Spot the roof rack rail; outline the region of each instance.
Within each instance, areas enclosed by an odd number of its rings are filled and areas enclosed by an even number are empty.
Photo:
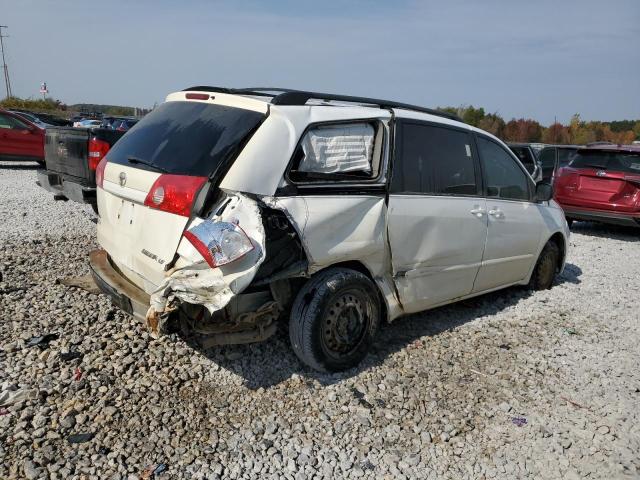
[[[373,105],[382,108],[397,108],[420,112],[438,116],[461,122],[464,121],[457,115],[435,109],[399,102],[363,97],[322,93],[297,90],[280,88],[267,88],[263,87],[249,88],[229,88],[205,86],[198,86],[188,88],[182,91],[207,91],[231,94],[238,94],[262,96],[268,96],[273,97],[270,104],[288,106],[297,105],[304,105],[311,99],[361,104]]]
[[[272,99],[271,103],[275,105],[304,105],[307,101],[312,99],[344,102],[351,103],[376,105],[382,108],[397,108],[426,113],[458,121],[463,121],[456,115],[434,109],[398,102],[372,98],[353,96],[290,90],[292,91],[285,91]]]

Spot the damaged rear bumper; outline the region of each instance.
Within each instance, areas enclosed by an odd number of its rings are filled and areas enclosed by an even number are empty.
[[[89,257],[89,263],[93,279],[100,290],[111,297],[113,303],[123,311],[141,320],[145,321],[145,316],[149,308],[150,296],[141,289],[131,283],[118,272],[110,262],[107,252],[101,248],[90,252]]]

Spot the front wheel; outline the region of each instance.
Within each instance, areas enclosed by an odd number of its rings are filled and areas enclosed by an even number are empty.
[[[293,303],[289,327],[290,340],[294,351],[301,361],[318,371],[342,371],[357,365],[364,359],[373,341],[380,322],[380,304],[376,286],[367,276],[357,271],[345,268],[330,268],[315,275],[302,287]]]
[[[549,240],[543,249],[539,257],[533,272],[528,286],[532,289],[537,290],[543,290],[550,289],[552,285],[557,271],[560,259],[560,251],[557,244]]]

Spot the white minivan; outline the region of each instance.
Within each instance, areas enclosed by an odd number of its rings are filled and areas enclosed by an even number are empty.
[[[98,241],[103,248],[90,253],[90,263],[95,281],[121,309],[144,320],[156,334],[178,328],[198,339],[203,347],[264,340],[274,333],[280,319],[288,316],[290,338],[294,351],[305,364],[322,371],[340,371],[358,364],[366,355],[381,322],[517,284],[546,290],[565,265],[569,232],[562,210],[553,200],[549,184],[535,183],[519,161],[502,141],[445,113],[391,101],[290,90],[193,87],[174,94],[121,137],[96,169],[98,211]]]

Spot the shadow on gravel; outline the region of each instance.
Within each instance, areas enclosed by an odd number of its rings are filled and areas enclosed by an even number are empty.
[[[20,163],[0,162],[0,170],[36,170],[42,167],[36,162],[32,163]]]
[[[490,293],[453,304],[414,314],[397,320],[390,324],[382,325],[370,354],[359,367],[337,374],[323,374],[307,368],[297,358],[289,346],[288,332],[285,323],[281,324],[277,333],[265,342],[247,345],[219,347],[204,351],[197,345],[185,339],[192,347],[220,367],[243,377],[245,386],[250,389],[266,388],[288,381],[294,373],[306,378],[308,388],[313,388],[312,380],[316,380],[323,386],[331,385],[358,375],[362,372],[382,364],[394,353],[413,344],[422,337],[429,336],[433,337],[484,316],[492,316],[536,293],[521,287],[513,287],[508,289]],[[579,284],[582,271],[578,266],[567,262],[563,274],[557,278],[554,287],[564,283]]]
[[[581,222],[575,221],[571,228],[571,232],[595,237],[612,239],[629,242],[640,242],[640,228],[605,224],[592,222]]]

